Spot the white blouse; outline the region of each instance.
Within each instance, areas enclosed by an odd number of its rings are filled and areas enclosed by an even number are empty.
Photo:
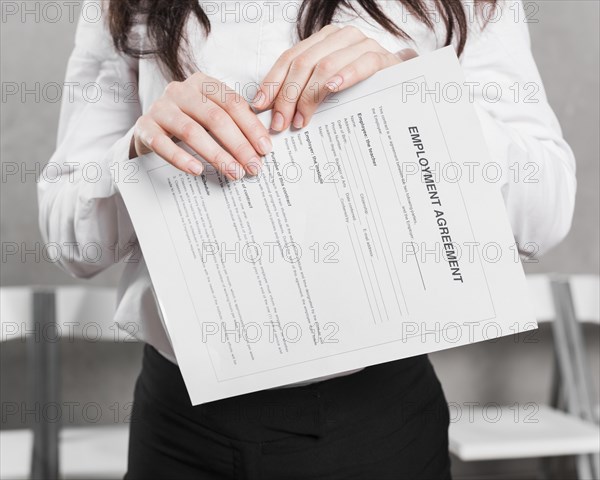
[[[119,298],[115,321],[140,340],[149,343],[174,362],[174,353],[158,312],[148,271],[126,208],[114,182],[110,166],[115,159],[128,157],[132,128],[137,119],[162,93],[167,81],[154,59],[135,60],[117,53],[97,3],[88,1],[83,6],[75,41],[75,47],[68,64],[58,135],[57,148],[42,176],[38,188],[41,231],[45,240],[62,249],[61,265],[69,274],[87,279],[122,260],[127,263],[119,287]],[[549,105],[532,55],[526,18],[520,1],[501,1],[485,29],[480,30],[477,18],[470,14],[470,33],[461,60],[493,159],[502,167],[502,175],[495,185],[501,188],[515,236],[520,245],[541,254],[561,241],[570,228],[576,188],[574,157],[562,134],[557,120]],[[246,1],[201,1],[213,28],[207,39],[196,20],[188,21],[187,30],[191,54],[200,70],[228,84],[250,101],[256,91],[256,87],[279,56],[296,42],[296,22],[299,0]],[[393,53],[409,46],[421,54],[443,47],[445,35],[441,21],[433,32],[406,12],[397,1],[380,0],[381,7],[413,40],[403,40],[385,32],[366,16],[346,11],[338,12],[334,23],[354,25]],[[140,25],[137,32],[144,38],[144,28]]]

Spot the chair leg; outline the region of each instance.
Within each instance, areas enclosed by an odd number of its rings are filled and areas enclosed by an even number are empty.
[[[576,463],[578,475],[578,480],[596,480],[597,478],[592,474],[590,459],[591,455],[579,455],[576,459]]]
[[[565,296],[568,300],[568,304],[566,313],[567,325],[573,347],[573,356],[578,380],[576,384],[579,390],[578,395],[581,407],[581,417],[590,422],[598,423],[593,407],[594,402],[591,387],[593,383],[592,377],[587,359],[585,354],[586,350],[582,330],[582,326],[577,318],[572,297],[570,286],[567,282],[563,287]],[[600,454],[588,455],[587,462],[589,464],[590,476],[594,480],[600,478]]]
[[[559,363],[561,364],[560,373],[564,383],[568,412],[588,421],[595,421],[595,417],[592,411],[591,402],[591,393],[589,389],[591,376],[584,357],[585,349],[581,332],[581,326],[576,317],[570,287],[568,281],[564,279],[556,279],[551,281],[557,316],[554,323],[555,343],[558,347]],[[578,455],[576,462],[579,479],[584,480],[593,480],[598,478],[598,455]]]
[[[561,387],[560,369],[559,358],[555,349],[553,355],[552,379],[549,404],[552,408],[561,409],[564,399],[563,400],[564,393]],[[543,457],[539,459],[539,478],[545,480],[550,480],[556,477],[559,459],[555,457]]]
[[[59,409],[59,334],[55,320],[55,299],[54,292],[42,291],[33,293],[33,306],[34,334],[28,337],[28,359],[31,399],[33,411],[39,412],[39,418],[34,427],[34,443],[31,468],[31,478],[35,480],[39,479],[52,480],[57,479],[59,474],[59,462],[58,445],[59,421],[44,417],[54,403]]]
[[[560,374],[560,370],[559,359],[556,350],[553,353],[552,380],[549,405],[553,408],[560,409],[563,407],[564,401],[564,393],[562,389]]]
[[[554,474],[556,465],[554,457],[543,457],[539,459],[539,464],[538,477],[542,480],[550,480],[554,478]]]
[[[559,283],[552,281],[552,287],[556,313],[556,320],[552,322],[553,334],[553,339],[558,368],[557,374],[561,380],[560,385],[564,395],[566,410],[577,416],[581,416],[581,408],[578,396],[578,392],[574,361],[572,351],[572,346],[569,341],[569,336],[564,313],[564,304],[567,299],[565,299],[563,290]]]

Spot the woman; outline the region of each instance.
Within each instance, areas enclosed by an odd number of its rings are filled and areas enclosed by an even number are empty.
[[[574,159],[547,100],[531,53],[525,15],[520,2],[439,0],[359,1],[322,0],[239,2],[148,0],[112,0],[99,20],[97,5],[85,3],[66,77],[73,92],[63,102],[57,151],[50,161],[63,175],[39,185],[40,224],[46,240],[65,247],[61,265],[74,276],[90,277],[126,257],[128,261],[121,282],[116,321],[146,343],[142,370],[135,387],[127,478],[388,479],[450,479],[447,431],[448,412],[442,389],[426,356],[397,361],[302,384],[268,390],[192,407],[152,294],[150,278],[126,209],[113,180],[112,162],[153,151],[183,171],[199,175],[203,165],[175,144],[179,138],[233,181],[260,172],[260,158],[271,150],[270,132],[258,122],[255,111],[273,109],[271,131],[304,126],[329,92],[348,88],[384,68],[451,43],[460,57],[493,159],[501,167],[502,177],[499,183],[517,240],[523,249],[540,254],[562,240],[570,226],[575,192]],[[288,85],[296,85],[298,94],[290,96]],[[90,84],[100,91],[90,99]]]

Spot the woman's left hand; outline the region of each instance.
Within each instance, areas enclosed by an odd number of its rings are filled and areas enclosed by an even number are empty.
[[[352,26],[340,27],[333,25],[328,25],[281,55],[263,81],[252,105],[259,110],[273,109],[271,129],[275,131],[283,131],[292,124],[296,128],[301,128],[307,125],[318,106],[330,93],[344,90],[383,69],[417,56],[413,49],[405,49],[395,54],[386,50],[376,41],[367,37],[358,29]]]

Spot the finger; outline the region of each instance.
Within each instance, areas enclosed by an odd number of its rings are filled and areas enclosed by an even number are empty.
[[[317,108],[325,99],[332,92],[328,83],[333,76],[347,65],[351,64],[368,52],[376,51],[385,54],[387,51],[376,41],[370,38],[366,38],[358,43],[334,52],[321,60],[316,67],[304,90],[296,107],[296,112],[293,118],[293,124],[295,128],[302,128],[309,123],[313,115]]]
[[[226,111],[208,99],[205,100],[210,103],[207,107],[200,108],[189,105],[183,110],[189,114],[209,131],[212,135],[250,175],[258,175],[262,162],[259,155],[249,141]]]
[[[191,88],[189,82],[172,82],[167,88],[167,93],[175,109],[179,110],[209,131],[226,148],[239,164],[243,166],[249,174],[256,175],[260,169],[261,161],[256,151],[227,112],[201,93],[199,89],[214,85],[215,81],[211,83],[207,82],[198,84]],[[198,131],[191,125],[189,125],[190,133]],[[173,112],[174,117],[178,117],[177,113]],[[167,106],[163,108],[171,108]]]
[[[354,85],[359,82],[368,78],[377,72],[388,67],[401,62],[399,57],[389,52],[385,53],[377,52],[367,52],[350,64],[344,67],[333,77],[324,84],[332,92],[338,92],[346,89]]]
[[[198,85],[203,95],[207,97],[214,103],[223,109],[232,119],[244,135],[250,142],[255,150],[261,155],[266,155],[270,153],[273,147],[268,130],[264,126],[258,119],[257,115],[253,112],[246,100],[234,90],[223,83],[213,79],[207,82],[204,78]]]
[[[191,141],[196,140],[195,135],[205,138],[205,129],[209,130],[214,137],[225,147],[235,161],[240,165],[251,175],[258,175],[262,163],[259,154],[228,113],[210,99],[205,96],[198,90],[179,84],[178,92],[171,92],[170,98],[187,118],[191,118],[193,124],[184,126],[190,131],[183,132],[189,136]],[[188,142],[186,138],[178,137],[193,148],[195,147]],[[184,119],[173,113],[178,118],[180,123],[185,123]],[[225,168],[234,167],[226,164]],[[234,178],[240,179],[243,175]],[[202,130],[202,134],[198,129]]]
[[[381,52],[368,52],[364,54],[354,62],[345,67],[333,77],[325,83],[326,87],[333,92],[342,91],[371,76],[378,71],[388,67],[418,56],[418,55],[413,49],[404,49],[397,53],[393,54],[387,51]]]
[[[335,25],[328,25],[322,29],[283,53],[278,59],[263,80],[255,97],[251,105],[260,110],[265,110],[270,106],[278,95],[290,65],[295,58],[312,46],[320,42],[333,33],[341,29]]]
[[[232,180],[238,180],[244,177],[244,170],[234,157],[222,148],[195,119],[183,112],[177,105],[168,103],[160,105],[153,117],[158,125],[166,131],[184,142],[214,167],[219,172],[225,175]]]
[[[141,118],[136,125],[134,133],[135,138],[141,142],[147,149],[154,152],[170,164],[182,171],[195,175],[200,175],[203,171],[203,167],[202,163],[173,142],[169,135],[156,123],[149,119]]]
[[[359,43],[365,38],[364,34],[358,29],[354,27],[345,27],[334,32],[296,57],[291,63],[281,89],[274,102],[273,109],[273,120],[270,128],[276,131],[281,131],[288,128],[293,119],[295,124],[304,124],[300,117],[294,118],[294,113],[302,92],[306,90],[307,83],[321,60],[334,52]],[[312,91],[313,95],[317,93]]]

